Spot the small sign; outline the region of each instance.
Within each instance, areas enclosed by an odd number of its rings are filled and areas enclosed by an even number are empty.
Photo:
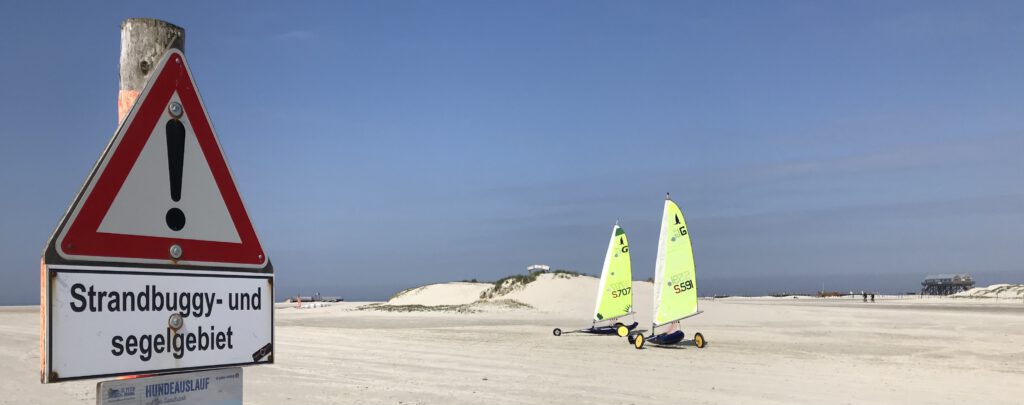
[[[162,404],[193,405],[197,404],[212,405],[242,405],[243,395],[242,368],[235,367],[222,369],[164,375],[160,376],[101,382],[97,384],[97,405],[133,405]]]

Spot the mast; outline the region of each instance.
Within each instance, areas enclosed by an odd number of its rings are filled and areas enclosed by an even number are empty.
[[[659,231],[659,236],[655,267],[655,273],[653,291],[653,295],[652,330],[652,335],[657,325],[657,319],[662,290],[664,283],[664,276],[666,253],[665,249],[666,239],[666,220],[668,213],[668,205],[671,200],[670,194],[666,191],[661,224]]]
[[[611,256],[614,246],[616,230],[619,228],[617,220],[613,227],[606,252],[596,296],[595,307],[593,313],[593,323],[604,320],[603,318],[598,320],[598,314],[599,314],[603,297],[603,293],[608,279],[608,270],[611,263]]]

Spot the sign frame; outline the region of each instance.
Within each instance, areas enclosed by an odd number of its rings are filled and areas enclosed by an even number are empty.
[[[275,312],[273,307],[274,279],[273,275],[254,273],[224,272],[220,271],[177,273],[160,270],[149,269],[142,267],[132,269],[95,266],[53,265],[46,268],[47,275],[46,282],[46,302],[52,303],[55,285],[52,281],[60,273],[117,274],[146,275],[204,278],[214,277],[223,278],[266,279],[269,287],[270,306],[267,310],[270,314],[271,325],[270,330],[270,352],[261,358],[266,357],[265,361],[256,360],[251,362],[247,362],[176,368],[162,368],[133,371],[129,373],[105,373],[68,377],[60,377],[59,370],[53,372],[53,362],[45,362],[45,369],[43,373],[44,383],[53,383],[89,379],[108,378],[127,375],[153,375],[206,370],[230,367],[238,367],[268,364],[274,364],[275,360],[273,348],[276,344],[276,331],[274,326]],[[46,318],[51,321],[46,323],[44,332],[46,359],[53,359],[53,352],[51,342],[53,330],[53,305],[46,305]]]
[[[260,240],[235,182],[223,150],[184,55],[178,49],[169,49],[160,60],[132,108],[110,139],[49,238],[43,251],[40,268],[40,382],[45,383],[135,375],[164,374],[274,363],[275,330],[274,313],[274,277],[273,265]],[[179,277],[193,277],[198,281],[205,277],[266,279],[269,298],[270,343],[253,354],[262,353],[260,359],[249,362],[145,370],[64,377],[54,370],[53,352],[54,294],[58,284],[53,282],[58,273],[70,272],[145,275],[171,275]],[[113,173],[113,196],[108,185],[106,201],[98,201],[102,221],[116,199],[142,153],[142,146],[136,145],[117,155],[122,141],[130,135],[134,143],[149,141],[155,129],[146,128],[154,118],[154,109],[161,110],[154,120],[159,127],[168,113],[187,123],[193,133],[192,142],[199,142],[199,156],[203,157],[229,216],[239,238],[238,244],[185,236],[178,238],[157,237],[138,234],[139,239],[159,240],[164,256],[156,257],[154,246],[142,247],[147,252],[124,256],[68,253],[61,245],[89,200],[97,183],[103,181],[105,176]],[[120,244],[137,235],[101,232],[94,217],[83,234],[88,243],[105,251],[131,250],[141,245],[128,241],[131,246],[127,248]],[[111,159],[120,159],[119,172],[105,172]],[[155,92],[160,96],[147,104],[147,98]],[[180,101],[176,111],[167,103],[176,104],[175,100]],[[190,253],[201,252],[206,256],[190,256]],[[141,114],[147,116],[141,121],[135,119]],[[156,316],[165,317],[169,314],[165,311]],[[245,254],[245,260],[233,260]],[[206,261],[201,257],[215,257]]]

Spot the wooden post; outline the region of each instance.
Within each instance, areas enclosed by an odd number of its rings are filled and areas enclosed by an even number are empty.
[[[130,111],[139,96],[155,66],[168,49],[174,48],[184,52],[184,29],[168,22],[156,19],[142,18],[129,18],[121,23],[120,80],[118,98],[118,124],[122,122]]]

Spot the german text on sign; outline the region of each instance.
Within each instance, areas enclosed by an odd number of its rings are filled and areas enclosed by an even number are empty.
[[[269,355],[253,358],[272,342],[273,290],[271,277],[259,275],[204,275],[141,271],[136,273],[55,267],[50,269],[53,273],[51,306],[52,370],[62,379],[135,373],[146,373],[221,365],[250,364],[270,361]]]

